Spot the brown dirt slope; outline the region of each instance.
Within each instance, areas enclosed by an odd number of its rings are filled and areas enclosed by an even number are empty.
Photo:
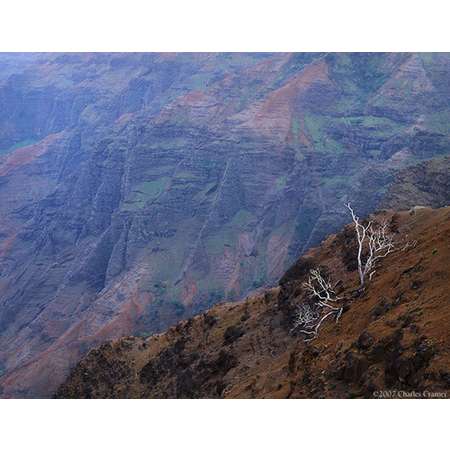
[[[384,389],[408,392],[436,392],[450,395],[450,306],[449,299],[450,211],[449,207],[438,209],[423,208],[397,213],[382,211],[378,216],[387,217],[399,241],[417,241],[417,245],[391,254],[380,265],[374,278],[362,295],[356,294],[357,280],[354,263],[353,227],[348,226],[339,234],[331,236],[296,263],[280,281],[280,286],[236,304],[223,304],[169,329],[166,333],[146,338],[129,337],[105,344],[89,353],[75,368],[56,394],[58,398],[357,398],[373,398],[377,392]],[[332,321],[325,323],[318,338],[308,343],[300,336],[290,332],[296,305],[306,298],[302,283],[310,268],[319,265],[327,269],[340,284],[340,295],[345,296],[343,316],[337,324]]]

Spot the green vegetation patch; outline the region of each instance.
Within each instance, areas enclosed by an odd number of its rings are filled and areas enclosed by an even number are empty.
[[[255,216],[247,210],[241,209],[234,215],[232,219],[221,228],[219,232],[213,234],[206,239],[206,246],[208,250],[208,254],[215,255],[219,255],[223,254],[224,248],[226,246],[234,246],[237,237],[236,230],[243,229],[256,218]]]
[[[326,116],[320,116],[312,114],[306,114],[304,118],[305,126],[307,132],[313,142],[316,151],[327,153],[329,152],[334,153],[339,153],[343,151],[343,147],[342,144],[331,137],[326,132],[326,127],[333,119]]]
[[[349,127],[359,128],[370,131],[371,135],[378,138],[388,137],[397,133],[402,130],[405,126],[385,117],[371,116],[348,116],[335,119],[337,123],[342,123]]]
[[[438,133],[445,134],[445,135],[450,134],[450,113],[449,109],[444,111],[441,111],[427,115],[425,120],[425,124],[426,128],[430,130]]]
[[[276,180],[276,184],[277,190],[282,190],[286,186],[287,180],[287,175],[283,175],[283,176],[277,178]]]
[[[15,144],[7,149],[1,150],[0,148],[0,155],[5,155],[10,153],[16,150],[16,149],[24,147],[35,144],[39,140],[35,139],[25,139]]]
[[[170,182],[170,177],[162,177],[158,179],[153,181],[146,181],[139,184],[132,192],[132,198],[125,201],[123,209],[130,210],[134,210],[143,208],[147,202],[152,201],[159,197],[160,194],[166,190]]]
[[[159,196],[167,187],[170,181],[170,177],[163,177],[159,179],[154,181],[146,181],[142,183],[137,187],[136,191],[140,194],[147,198],[153,198]]]

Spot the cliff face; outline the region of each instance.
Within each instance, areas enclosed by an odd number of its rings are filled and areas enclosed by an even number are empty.
[[[386,212],[378,214],[377,219],[387,219],[396,240],[417,243],[406,248],[400,246],[381,262],[374,277],[362,295],[357,295],[358,276],[354,266],[355,254],[353,225],[327,238],[320,247],[312,249],[283,276],[278,287],[253,296],[238,304],[223,304],[171,328],[166,333],[147,338],[128,337],[105,344],[89,352],[55,394],[59,398],[375,398],[382,396],[382,391],[399,391],[425,398],[433,393],[441,398],[450,394],[450,333],[448,325],[450,310],[448,291],[450,244],[450,207],[435,210],[424,208],[400,213]],[[329,273],[338,284],[344,311],[337,324],[333,319],[324,322],[316,339],[306,343],[302,336],[292,331],[295,309],[308,297],[303,286],[310,269],[320,266]]]
[[[448,153],[450,56],[443,54],[89,54],[38,55],[0,56],[0,363],[4,396],[49,396],[68,371],[88,349],[110,339],[129,334],[160,332],[183,317],[189,317],[224,298],[236,299],[261,286],[273,284],[300,254],[346,222],[341,205],[349,199],[363,215],[377,207],[396,172],[405,166]]]
[[[393,209],[412,207],[418,205],[425,205],[437,208],[449,205],[450,199],[450,157],[441,157],[410,166],[398,172],[394,180],[388,189],[382,203],[384,207]]]

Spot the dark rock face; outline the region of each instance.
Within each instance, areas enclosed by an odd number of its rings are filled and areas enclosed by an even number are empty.
[[[450,157],[442,157],[419,163],[409,167],[400,171],[392,184],[389,188],[386,197],[383,201],[383,206],[395,209],[401,206],[403,209],[420,205],[428,205],[436,208],[448,205],[450,198]]]
[[[448,153],[450,56],[446,55],[370,54],[175,54],[73,54],[69,55],[31,55],[15,61],[12,55],[0,56],[0,162],[0,362],[6,371],[1,381],[5,396],[50,395],[55,386],[86,350],[108,339],[130,334],[156,332],[225,298],[241,298],[255,288],[275,282],[300,254],[348,221],[341,204],[350,199],[362,216],[378,206],[396,172],[407,165]]]

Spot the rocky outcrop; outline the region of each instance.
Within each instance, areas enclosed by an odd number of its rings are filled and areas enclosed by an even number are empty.
[[[0,362],[5,371],[0,381],[4,396],[49,396],[85,351],[105,341],[129,334],[150,334],[163,331],[181,319],[188,318],[223,299],[240,299],[257,288],[273,285],[297,257],[347,221],[342,204],[350,199],[363,216],[378,207],[397,172],[409,164],[448,153],[448,83],[450,67],[449,55],[361,54],[63,54],[30,56],[18,64],[5,63],[0,82]]]
[[[400,247],[383,260],[364,293],[354,294],[359,282],[356,268],[347,264],[348,235],[354,231],[351,225],[336,235],[331,235],[317,248],[311,250],[295,264],[282,279],[279,286],[251,297],[237,304],[225,303],[191,319],[180,322],[165,333],[146,338],[128,337],[105,344],[91,351],[74,369],[57,391],[57,398],[425,398],[446,398],[450,393],[450,380],[448,370],[450,360],[448,319],[450,312],[448,300],[450,217],[450,207],[434,210],[424,207],[414,214],[383,212],[375,220],[388,220],[399,243],[407,236],[415,245]],[[337,284],[344,308],[339,323],[329,319],[321,328],[317,339],[307,342],[292,327],[296,307],[307,298],[303,285],[311,267],[326,267]]]

